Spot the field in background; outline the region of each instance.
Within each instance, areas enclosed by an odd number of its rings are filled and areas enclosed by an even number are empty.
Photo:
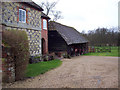
[[[118,47],[95,47],[95,49],[98,48],[102,49],[107,48],[111,48],[111,52],[91,52],[90,54],[90,52],[83,55],[97,56],[114,56],[118,57]]]

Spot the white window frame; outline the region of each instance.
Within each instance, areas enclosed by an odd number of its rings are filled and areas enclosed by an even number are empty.
[[[26,23],[26,10],[22,9],[19,9],[19,22]],[[21,20],[20,22],[20,11],[22,11]],[[24,18],[23,13],[24,11],[25,16]]]
[[[45,19],[43,19],[43,29],[47,30],[47,20]]]

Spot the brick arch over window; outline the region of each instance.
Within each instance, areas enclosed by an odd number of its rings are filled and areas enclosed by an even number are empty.
[[[19,10],[21,9],[25,11],[25,21],[26,19],[25,23],[28,23],[28,10],[23,7],[24,6],[20,7],[17,6],[17,22],[19,22],[20,15],[19,14]]]
[[[41,41],[42,41],[41,45],[42,43],[41,47],[42,45],[42,54],[46,54],[46,42],[44,38],[43,37]]]

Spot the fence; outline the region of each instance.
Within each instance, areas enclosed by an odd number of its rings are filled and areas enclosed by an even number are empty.
[[[90,53],[95,52],[111,52],[111,47],[100,47],[94,46],[96,47],[92,46],[90,48],[90,45],[88,50]]]

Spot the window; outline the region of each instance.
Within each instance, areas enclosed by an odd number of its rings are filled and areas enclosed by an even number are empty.
[[[26,11],[22,9],[19,9],[19,22],[26,23]]]
[[[47,31],[47,20],[45,19],[43,19],[43,29],[46,29]]]

